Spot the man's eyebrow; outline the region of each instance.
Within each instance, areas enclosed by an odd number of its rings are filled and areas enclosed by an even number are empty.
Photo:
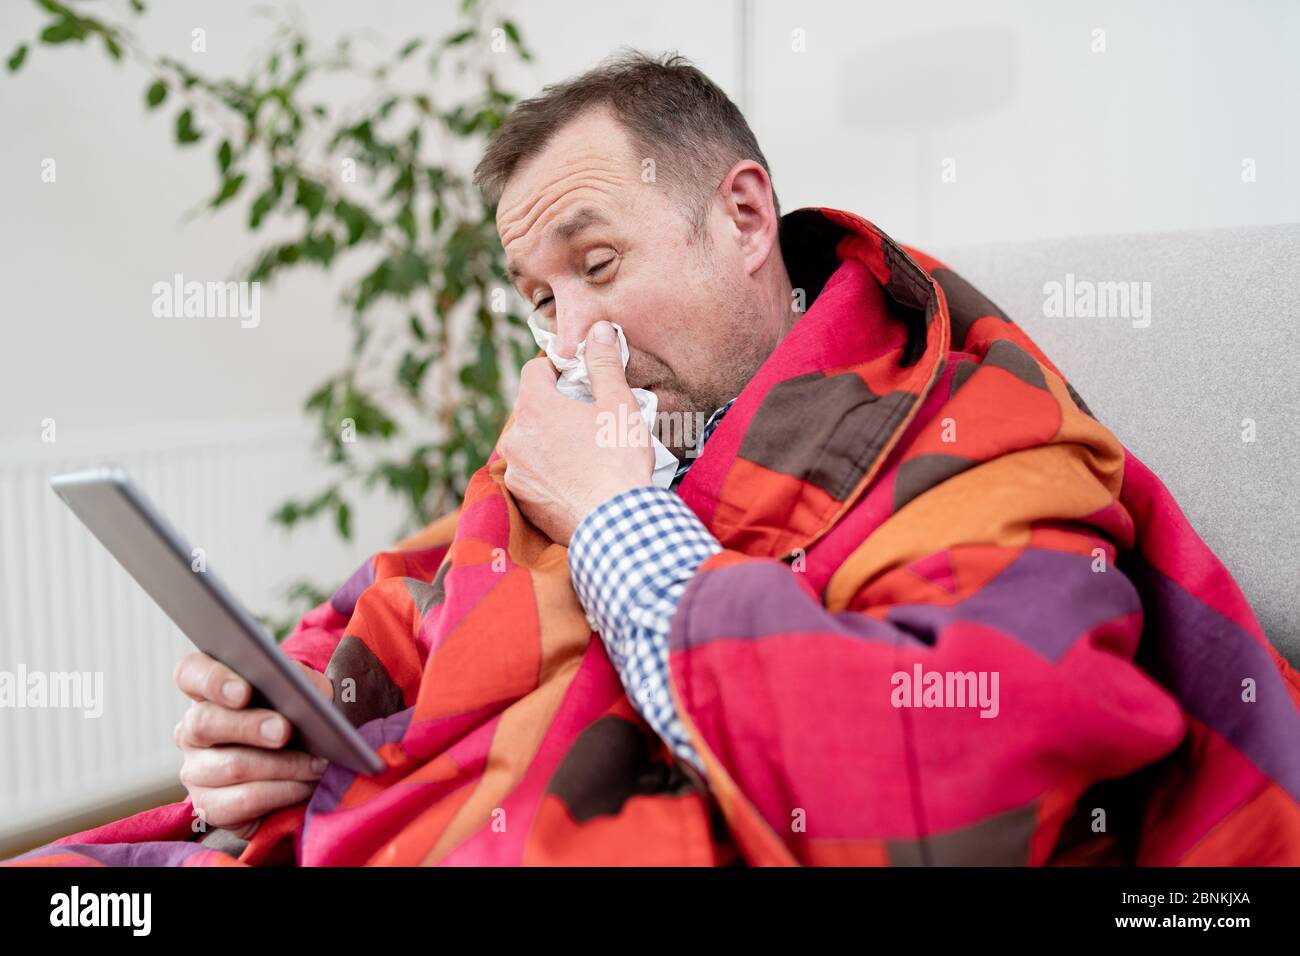
[[[595,225],[610,225],[610,220],[598,210],[590,207],[586,207],[576,212],[566,219],[548,227],[547,234],[561,241],[568,241],[585,229]],[[523,273],[515,263],[507,261],[507,274],[512,283],[516,283]]]
[[[567,241],[579,232],[593,225],[608,225],[609,221],[599,210],[589,207],[585,207],[563,221],[552,225],[548,230],[556,239]]]

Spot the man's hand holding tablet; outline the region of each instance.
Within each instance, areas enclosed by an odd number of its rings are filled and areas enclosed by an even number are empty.
[[[98,468],[55,476],[51,481],[52,488],[200,651],[184,657],[175,668],[174,681],[193,702],[173,733],[184,759],[180,777],[204,823],[250,836],[265,813],[308,799],[331,760],[358,773],[378,774],[385,762],[334,703],[330,679],[288,656],[249,612],[242,607],[209,568],[191,564],[192,550],[118,468]]]
[[[225,828],[244,838],[251,836],[266,813],[308,799],[329,762],[300,749],[284,749],[293,732],[289,721],[275,710],[248,707],[252,694],[251,685],[230,668],[201,652],[192,652],[179,660],[174,674],[177,687],[194,701],[175,728],[174,740],[184,756],[180,776],[196,809],[201,809],[207,825]],[[332,684],[326,676],[296,661],[296,665],[328,701],[333,698]]]

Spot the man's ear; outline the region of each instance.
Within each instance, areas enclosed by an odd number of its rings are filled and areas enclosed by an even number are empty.
[[[765,264],[778,240],[778,221],[773,201],[771,182],[767,172],[759,163],[748,159],[738,161],[728,172],[721,183],[720,190],[725,212],[732,224],[733,234],[739,250],[744,258],[747,272],[752,276]]]

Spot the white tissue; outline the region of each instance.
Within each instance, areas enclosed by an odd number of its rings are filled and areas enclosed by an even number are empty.
[[[535,313],[528,317],[528,325],[538,345],[547,355],[560,374],[557,383],[557,390],[567,397],[586,402],[594,401],[584,356],[586,341],[579,342],[574,358],[564,358],[556,352],[556,335],[541,325]],[[662,488],[669,488],[676,472],[679,461],[656,436],[654,427],[657,408],[657,396],[650,390],[632,387],[631,392],[637,403],[643,420],[652,437],[655,460],[651,483]],[[616,323],[611,323],[617,332],[622,364],[625,369],[629,360],[629,351],[623,329]]]

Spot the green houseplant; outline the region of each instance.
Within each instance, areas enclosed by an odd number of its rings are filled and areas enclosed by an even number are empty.
[[[213,159],[214,187],[199,209],[243,206],[250,234],[276,223],[277,240],[254,239],[254,253],[237,270],[245,281],[270,282],[289,270],[319,269],[341,278],[340,312],[351,322],[351,348],[345,365],[323,380],[306,399],[328,480],[275,510],[273,521],[290,528],[304,521],[326,519],[348,540],[355,496],[377,485],[400,497],[404,518],[398,535],[423,525],[458,502],[470,475],[484,463],[508,413],[504,388],[532,352],[525,319],[513,309],[493,214],[471,184],[467,158],[498,128],[515,97],[497,83],[508,62],[532,59],[515,23],[497,15],[488,0],[461,0],[456,29],[436,41],[416,36],[378,62],[367,62],[349,36],[321,49],[298,20],[280,13],[269,20],[268,41],[246,78],[204,75],[178,59],[146,51],[128,24],[147,13],[142,0],[124,2],[117,24],[97,15],[102,4],[34,0],[45,21],[34,40],[17,45],[6,60],[10,73],[22,69],[33,45],[99,47],[114,62],[133,65],[144,73],[143,107],[170,113],[176,148],[209,150]],[[273,623],[282,637],[301,608],[326,597],[311,581],[302,580],[289,589],[290,609]],[[316,80],[341,73],[358,94],[343,103],[315,92]],[[460,93],[445,103],[434,90]]]

